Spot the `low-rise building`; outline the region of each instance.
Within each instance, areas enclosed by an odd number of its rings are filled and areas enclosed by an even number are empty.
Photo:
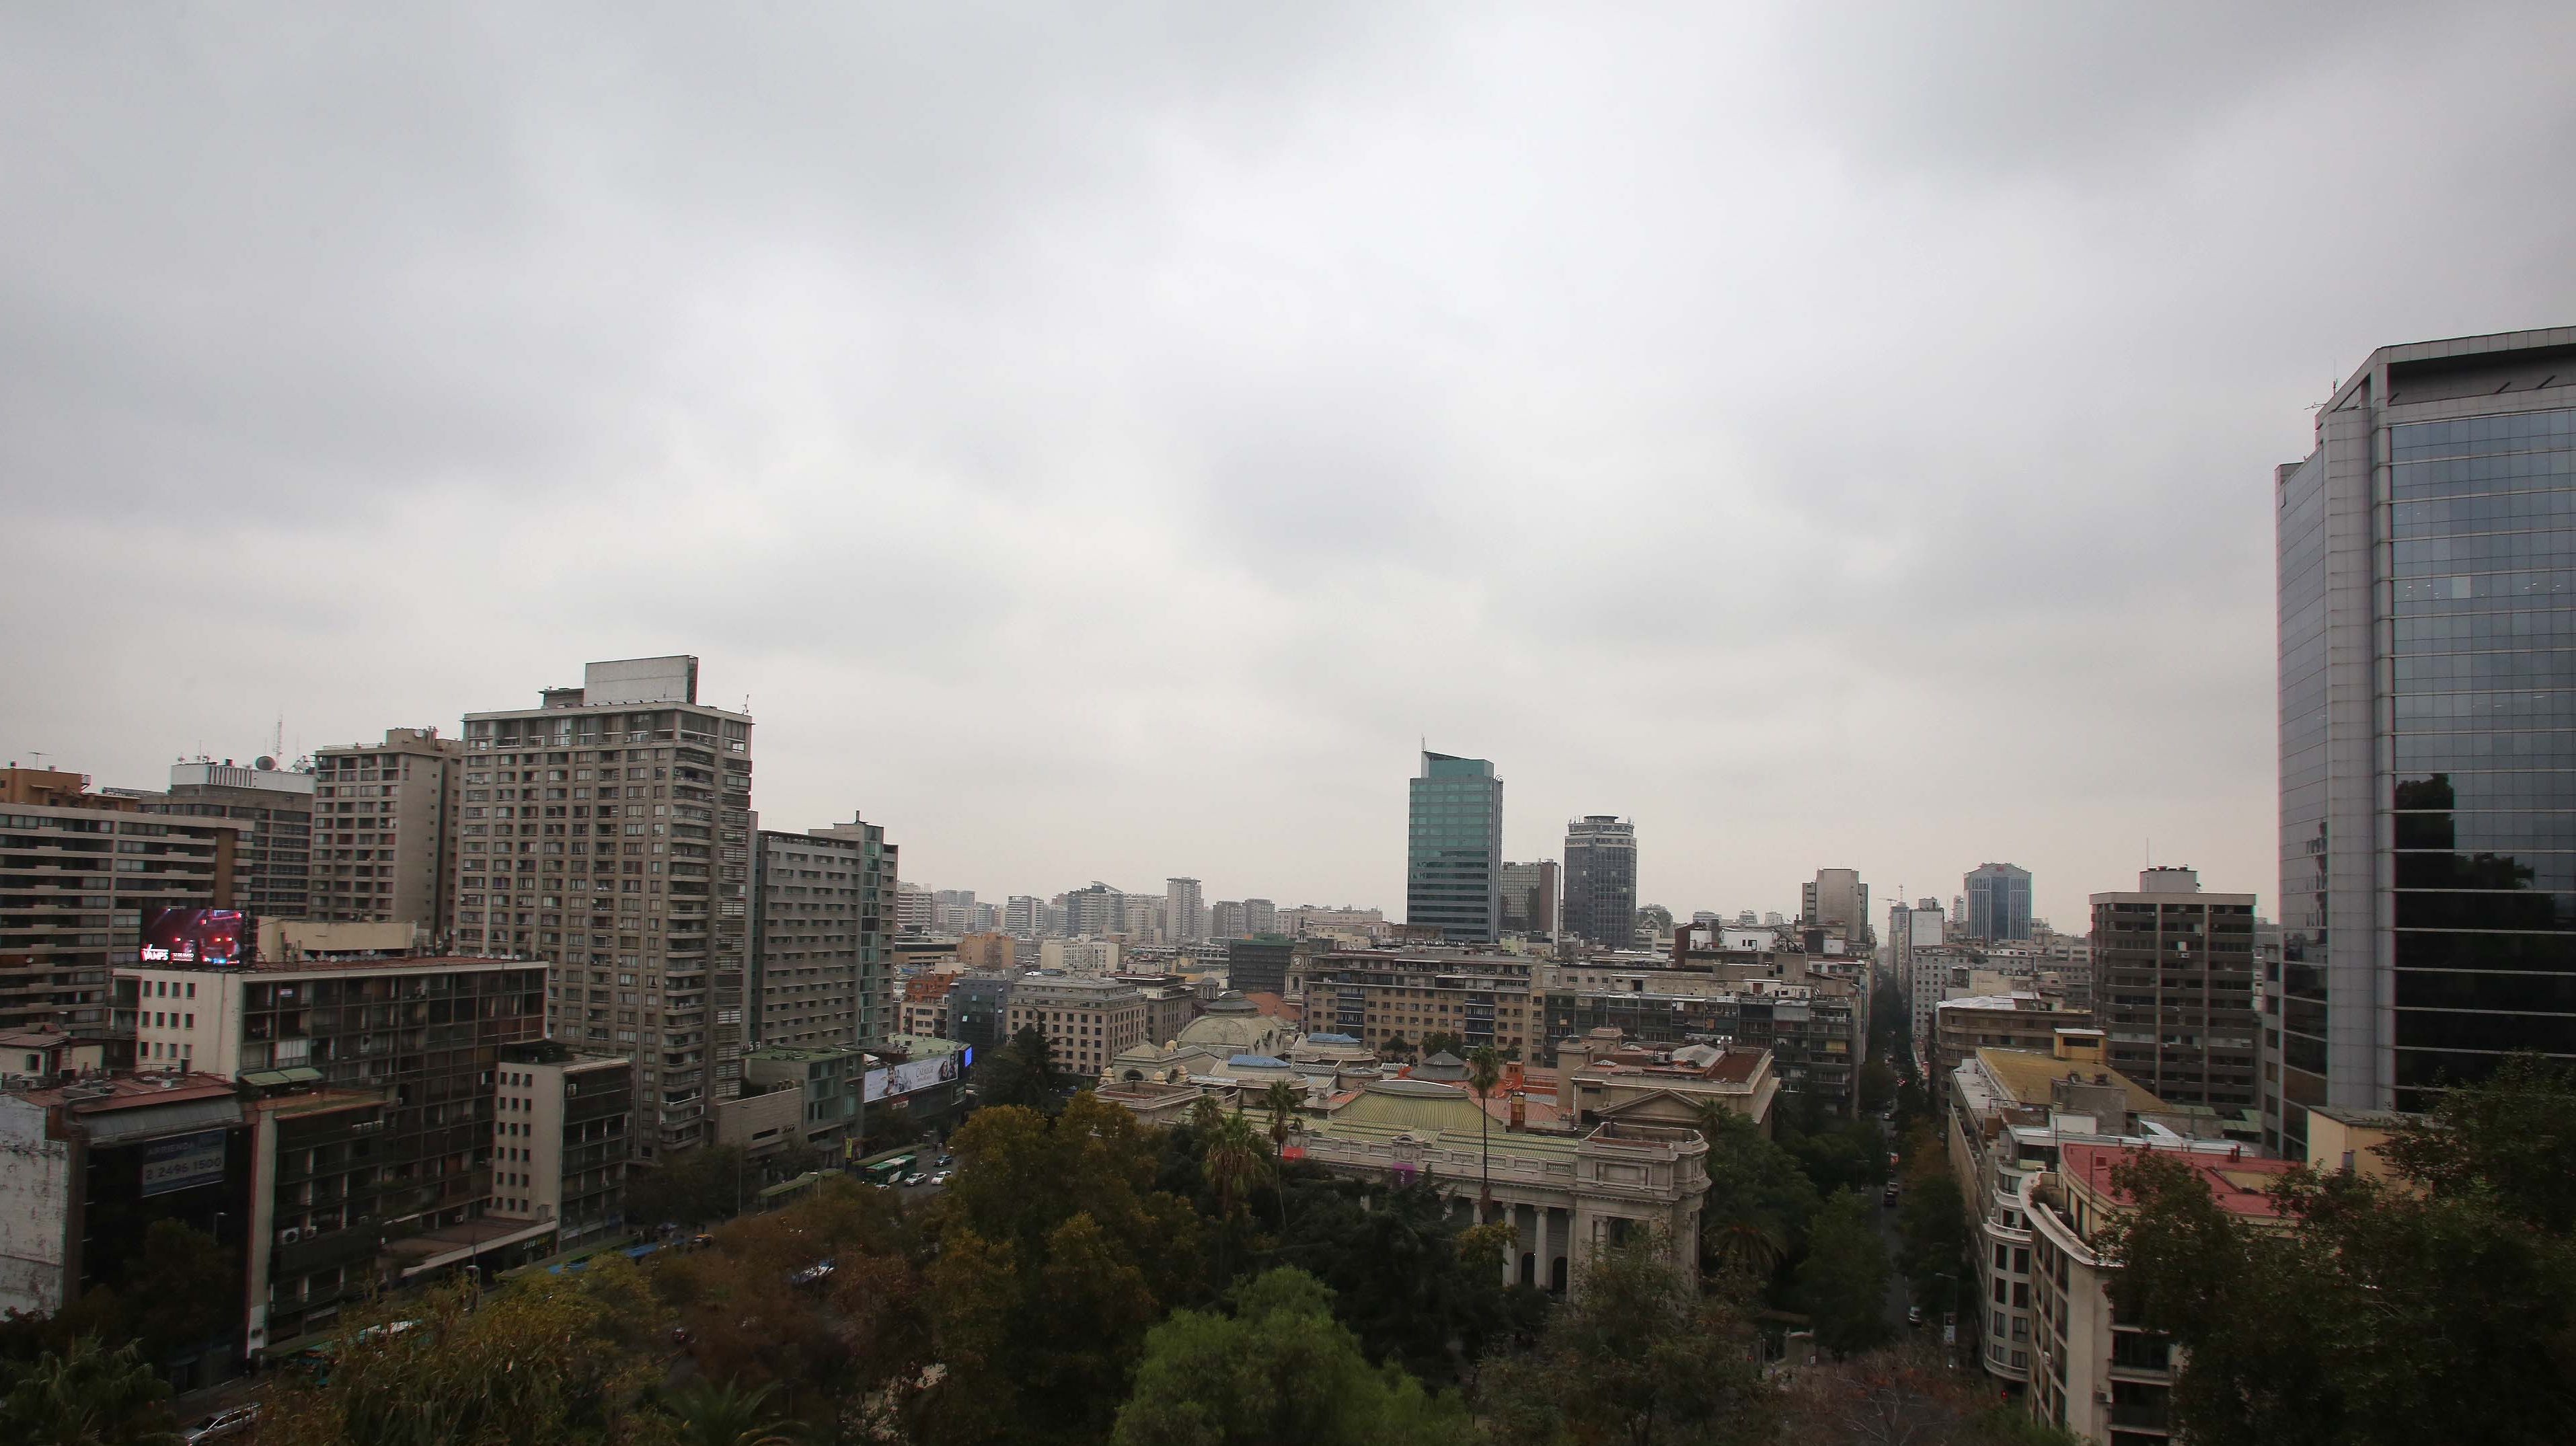
[[[1731,1044],[1768,1051],[1782,1092],[1806,1094],[1830,1114],[1849,1116],[1857,1110],[1856,1075],[1866,1044],[1866,1015],[1852,981],[1809,973],[1803,983],[1757,977],[1733,984],[1707,975],[1688,981],[1673,970],[1636,989],[1548,989],[1544,995],[1546,1032],[1556,1040],[1587,1037],[1604,1028],[1644,1045],[1666,1049],[1691,1044]]]
[[[634,1072],[627,1057],[581,1054],[549,1040],[503,1046],[495,1079],[495,1128],[491,1214],[554,1225],[553,1251],[576,1248],[621,1226],[631,1136]]]
[[[858,1129],[866,1077],[874,1061],[858,1048],[799,1048],[782,1046],[758,1049],[745,1056],[746,1084],[759,1086],[763,1092],[792,1091],[800,1096],[799,1129],[804,1142],[820,1147],[830,1146]]]
[[[2091,1014],[2057,1008],[2052,1002],[2029,992],[1946,999],[1935,1008],[1932,1080],[1947,1080],[1972,1053],[1984,1047],[2053,1053],[2060,1030],[2078,1029],[2091,1031],[2090,1040],[2098,1049],[2099,1031],[2093,1031]],[[1946,1091],[1937,1091],[1935,1107],[1946,1111],[1950,1101]]]
[[[1557,1068],[1559,1114],[1570,1125],[1588,1126],[1610,1121],[1692,1128],[1703,1108],[1715,1104],[1747,1119],[1769,1135],[1772,1107],[1780,1089],[1768,1050],[1728,1045],[1695,1044],[1658,1049],[1630,1045],[1606,1028],[1559,1044]]]
[[[2173,1343],[2117,1312],[2108,1288],[2117,1268],[2099,1250],[2105,1228],[2134,1210],[2134,1202],[2114,1183],[2113,1174],[2132,1150],[2111,1144],[2066,1144],[2056,1166],[2024,1177],[2018,1199],[2031,1233],[2031,1315],[2033,1338],[2027,1404],[2036,1418],[2104,1446],[2165,1446],[2173,1434],[2171,1403],[2175,1361]],[[2228,1152],[2172,1151],[2202,1179],[2220,1209],[2256,1226],[2271,1227],[2282,1223],[2270,1188],[2297,1163],[2249,1156],[2239,1147]]]
[[[1342,1176],[1385,1184],[1428,1183],[1446,1194],[1462,1219],[1474,1220],[1482,1190],[1489,1180],[1497,1221],[1513,1226],[1514,1241],[1504,1260],[1505,1280],[1564,1293],[1598,1251],[1653,1232],[1678,1265],[1695,1263],[1701,1205],[1709,1186],[1704,1164],[1707,1144],[1695,1131],[1610,1121],[1581,1134],[1544,1134],[1494,1128],[1464,1087],[1414,1080],[1370,1081],[1291,1139],[1286,1154]]]
[[[2172,1106],[2104,1064],[2098,1030],[2063,1029],[2046,1052],[1980,1047],[1945,1080],[1949,1100],[1947,1153],[1972,1219],[1980,1311],[1962,1326],[1980,1341],[1986,1373],[2016,1388],[2028,1381],[2032,1346],[2030,1226],[2019,1193],[2029,1174],[2054,1167],[2067,1144],[2149,1145],[2226,1154],[2234,1147],[2218,1135],[2218,1117],[2206,1109]]]
[[[1432,948],[1412,951],[1333,953],[1310,965],[1304,988],[1306,1021],[1315,1026],[1358,1038],[1383,1052],[1392,1046],[1419,1047],[1434,1034],[1453,1034],[1467,1050],[1488,1046],[1513,1059],[1543,1049],[1547,1038],[1532,993],[1532,961],[1523,957]]]

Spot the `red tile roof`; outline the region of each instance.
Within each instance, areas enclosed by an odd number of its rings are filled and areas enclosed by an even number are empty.
[[[2180,1162],[2201,1178],[2223,1210],[2251,1218],[2276,1218],[2280,1213],[2268,1191],[2281,1177],[2300,1167],[2296,1162],[2231,1153],[2160,1149],[2155,1154]],[[2112,1185],[2113,1172],[2132,1154],[2132,1148],[2092,1144],[2068,1144],[2062,1150],[2064,1173],[2117,1204],[2132,1204],[2129,1195]]]

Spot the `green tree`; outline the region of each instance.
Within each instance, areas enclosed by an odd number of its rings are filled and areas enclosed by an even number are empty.
[[[1919,1341],[1845,1360],[1793,1365],[1787,1375],[1782,1398],[1786,1420],[1782,1439],[1804,1446],[2083,1446],[2078,1438],[2039,1422],[2019,1403],[1998,1404],[1984,1376],[1956,1370],[1938,1346]]]
[[[74,1339],[63,1353],[47,1352],[31,1363],[0,1367],[0,1441],[26,1446],[156,1446],[177,1440],[168,1408],[169,1391],[131,1342],[110,1353],[94,1335]]]
[[[2567,1181],[2576,1180],[2576,1070],[2525,1056],[2509,1060],[2488,1082],[2447,1091],[2430,1116],[2402,1126],[2386,1153],[2396,1178],[2295,1172],[2275,1187],[2276,1221],[2224,1210],[2197,1175],[2172,1158],[2140,1151],[2113,1173],[2136,1207],[2097,1240],[2121,1266],[2110,1287],[2122,1313],[2170,1336],[2187,1350],[2172,1396],[2178,1431],[2205,1445],[2475,1441],[2510,1446],[2563,1440],[2576,1410],[2576,1241],[2570,1241]]]
[[[1199,1219],[1189,1203],[1153,1187],[1164,1163],[1162,1150],[1129,1112],[1084,1091],[1053,1119],[1027,1108],[1004,1106],[980,1109],[950,1142],[962,1168],[934,1209],[941,1238],[929,1294],[934,1357],[948,1369],[923,1400],[918,1435],[937,1446],[974,1442],[1092,1443],[1106,1434],[1152,1322],[1199,1287]]]
[[[1482,1224],[1492,1218],[1493,1208],[1490,1174],[1490,1115],[1485,1107],[1501,1078],[1502,1064],[1499,1054],[1490,1046],[1480,1046],[1468,1055],[1469,1084],[1479,1102],[1480,1144],[1480,1196],[1478,1220]]]
[[[1390,1036],[1379,1049],[1380,1058],[1394,1059],[1409,1056],[1413,1050],[1401,1032]]]
[[[289,1381],[273,1392],[259,1432],[260,1446],[332,1446],[355,1441],[377,1446],[546,1446],[617,1441],[655,1417],[639,1396],[659,1372],[653,1354],[666,1321],[638,1269],[614,1256],[576,1275],[534,1274],[489,1294],[462,1280],[407,1306],[408,1328],[359,1331],[345,1337],[326,1384]]]
[[[1719,1102],[1706,1102],[1695,1111],[1695,1126],[1710,1145],[1704,1164],[1711,1184],[1702,1206],[1702,1250],[1706,1259],[1753,1285],[1768,1279],[1781,1263],[1803,1248],[1810,1223],[1822,1206],[1818,1194],[1789,1153],[1767,1137],[1752,1121]]]
[[[1897,1073],[1884,1059],[1873,1057],[1864,1063],[1858,1075],[1861,1109],[1874,1112],[1893,1103],[1898,1083]]]
[[[1375,1188],[1326,1177],[1301,1167],[1291,1171],[1296,1204],[1276,1257],[1315,1274],[1332,1290],[1334,1313],[1357,1334],[1371,1361],[1396,1363],[1435,1388],[1459,1382],[1472,1361],[1498,1342],[1527,1331],[1546,1305],[1543,1292],[1506,1287],[1490,1241],[1472,1241],[1439,1193],[1425,1184]]]
[[[1016,1106],[1044,1114],[1053,1113],[1060,1101],[1055,1093],[1056,1067],[1050,1043],[1045,1034],[1034,1026],[1024,1026],[976,1067],[973,1077],[979,1107]]]
[[[1856,1191],[1844,1188],[1829,1198],[1812,1226],[1807,1254],[1798,1272],[1798,1298],[1812,1320],[1818,1342],[1839,1356],[1851,1356],[1885,1343],[1892,1331],[1885,1312],[1890,1272],[1885,1250],[1875,1228],[1872,1203]]]
[[[775,1387],[765,1386],[746,1391],[734,1384],[699,1381],[663,1394],[662,1407],[678,1425],[677,1439],[681,1446],[789,1446],[791,1423],[770,1410],[768,1404]]]
[[[1577,1443],[1622,1442],[1630,1446],[1693,1446],[1770,1441],[1774,1433],[1776,1402],[1758,1369],[1751,1332],[1721,1301],[1701,1295],[1690,1273],[1664,1260],[1664,1242],[1650,1237],[1604,1251],[1585,1268],[1574,1300],[1556,1312],[1535,1346],[1488,1369],[1482,1394],[1495,1441],[1503,1446],[1573,1446]]]
[[[737,1216],[761,1182],[740,1147],[712,1146],[662,1154],[650,1167],[631,1171],[627,1183],[627,1215],[630,1220],[645,1226],[668,1222],[694,1226]]]
[[[1371,1367],[1354,1336],[1330,1311],[1331,1293],[1311,1276],[1292,1269],[1273,1269],[1232,1292],[1233,1315],[1178,1310],[1148,1335],[1133,1394],[1118,1413],[1111,1439],[1115,1446],[1249,1446],[1371,1446],[1387,1442],[1426,1446],[1471,1439],[1469,1421],[1454,1396],[1432,1397],[1398,1366]]]
[[[1925,1128],[1909,1141],[1904,1189],[1899,1214],[1900,1262],[1915,1301],[1933,1310],[1957,1310],[1963,1283],[1973,1279],[1966,1256],[1970,1246],[1970,1224],[1963,1195],[1932,1132]]]
[[[1436,1031],[1426,1035],[1420,1049],[1421,1055],[1425,1058],[1445,1053],[1464,1060],[1468,1048],[1460,1036],[1446,1031]]]

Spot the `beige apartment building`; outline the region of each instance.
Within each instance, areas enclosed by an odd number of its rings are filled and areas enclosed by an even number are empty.
[[[637,1155],[648,1159],[704,1141],[710,1104],[739,1094],[745,1025],[751,816],[751,717],[697,703],[698,663],[694,657],[672,656],[589,663],[581,686],[543,689],[539,707],[467,714],[455,881],[455,946],[460,952],[547,959],[554,965],[548,1000],[556,1038],[585,1052],[626,1054],[636,1061]]]
[[[2134,1210],[2134,1203],[2112,1179],[2131,1146],[2070,1142],[2052,1168],[2023,1176],[2017,1201],[2031,1237],[2031,1351],[2027,1403],[2035,1417],[2104,1446],[2166,1446],[2172,1438],[2171,1396],[2176,1362],[2173,1344],[2118,1313],[2108,1289],[2118,1267],[2100,1251],[2106,1227]],[[2282,1224],[2270,1189],[2296,1162],[2248,1157],[2240,1148],[2224,1155],[2158,1146],[2197,1173],[2220,1208],[2259,1228]]]
[[[0,801],[0,1031],[48,1029],[96,1037],[110,1027],[110,969],[136,961],[142,924],[160,908],[235,908],[236,850],[248,824],[235,819],[150,817],[135,810],[133,801],[87,795],[82,775],[12,768],[0,780],[0,796],[62,800],[56,803]]]
[[[1015,1035],[1021,1028],[1035,1026],[1049,1041],[1058,1072],[1097,1077],[1120,1052],[1147,1039],[1148,1011],[1142,988],[1115,979],[1034,975],[1021,978],[1009,997],[1006,1033]]]
[[[318,748],[314,756],[308,916],[329,922],[410,922],[437,936],[452,926],[450,888],[455,855],[455,821],[463,750],[460,740],[439,738],[436,728],[389,728],[381,745],[351,744]]]

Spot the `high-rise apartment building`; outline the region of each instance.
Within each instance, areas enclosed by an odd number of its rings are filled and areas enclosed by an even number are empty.
[[[1963,926],[1967,937],[1991,942],[2029,939],[2031,930],[2032,900],[2031,873],[2008,863],[1986,863],[1964,876],[1961,912],[1955,916]]]
[[[1122,895],[1119,890],[1097,880],[1082,888],[1068,891],[1064,896],[1064,924],[1062,932],[1067,937],[1104,935],[1118,930],[1121,920]]]
[[[1612,947],[1627,947],[1636,941],[1637,902],[1636,841],[1633,824],[1613,816],[1596,815],[1569,822],[1564,849],[1564,919],[1566,932],[1585,942]]]
[[[2092,1009],[2105,1034],[2108,1063],[2169,1103],[2210,1106],[2224,1113],[2253,1110],[2257,1103],[2258,1028],[2254,948],[2254,894],[2202,894],[2196,873],[2187,868],[2159,867],[2142,871],[2137,891],[2092,894]]]
[[[1004,932],[1016,938],[1034,938],[1044,931],[1046,900],[1033,896],[1009,896],[1003,911],[1001,927]]]
[[[459,950],[553,960],[565,1042],[587,1051],[625,1053],[636,1059],[637,1154],[647,1158],[702,1142],[709,1103],[739,1095],[748,948],[748,876],[751,845],[751,717],[697,703],[697,659],[673,656],[590,663],[582,687],[544,689],[539,708],[467,714],[456,897]],[[569,1009],[577,989],[584,1004],[576,1033]]]
[[[1165,929],[1167,941],[1177,945],[1207,937],[1207,918],[1200,879],[1175,877],[1167,879],[1165,902]]]
[[[1504,864],[1501,877],[1502,927],[1506,932],[1553,936],[1560,927],[1560,906],[1563,890],[1560,865],[1554,860]]]
[[[891,1032],[887,929],[897,850],[884,842],[882,827],[855,818],[853,823],[799,834],[765,829],[756,834],[749,997],[754,1002],[751,1039],[760,1045],[804,1049],[869,1047]]]
[[[311,835],[310,917],[337,922],[410,922],[433,934],[443,933],[455,923],[452,890],[458,853],[456,821],[464,758],[463,741],[439,738],[436,728],[391,728],[380,745],[353,744],[318,748],[314,755],[314,796]]]
[[[261,758],[250,768],[209,761],[174,763],[167,793],[137,795],[142,812],[185,817],[231,818],[247,823],[236,858],[235,907],[262,918],[294,919],[310,917],[311,841],[315,778],[310,771],[278,768],[273,759]]]
[[[110,968],[137,962],[142,924],[161,908],[235,908],[235,859],[248,823],[233,819],[164,817],[142,814],[134,800],[89,795],[83,775],[11,767],[0,774],[0,926],[0,1032],[45,1028],[98,1037],[109,1028]]]
[[[1210,907],[1209,939],[1224,940],[1244,937],[1249,934],[1246,909],[1242,901],[1219,901]]]
[[[2317,411],[2313,452],[2274,473],[2279,588],[2282,1004],[2264,1098],[2266,1138],[2294,1158],[2305,1150],[2309,1108],[2420,1109],[2439,1082],[2480,1078],[2512,1049],[2576,1057],[2576,787],[2576,529],[2576,327],[2382,347]]]
[[[1277,933],[1277,909],[1273,900],[1261,898],[1248,898],[1243,901],[1245,916],[1245,930],[1248,934],[1257,936]]]
[[[935,905],[933,892],[907,881],[898,881],[895,900],[894,919],[897,932],[910,935],[925,935],[931,933],[935,925]]]
[[[1841,928],[1847,941],[1856,946],[1871,943],[1868,890],[1856,870],[1835,868],[1820,869],[1814,880],[1802,885],[1802,916],[1808,927]]]

